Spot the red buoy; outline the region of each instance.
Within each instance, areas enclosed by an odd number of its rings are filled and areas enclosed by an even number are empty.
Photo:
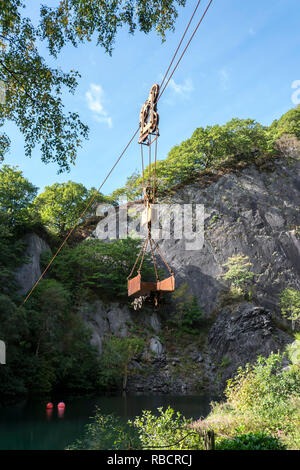
[[[63,402],[59,402],[57,406],[57,408],[61,409],[64,408],[65,408],[65,403]]]
[[[46,408],[48,409],[52,409],[53,407],[53,403],[49,402],[48,404],[47,402]]]

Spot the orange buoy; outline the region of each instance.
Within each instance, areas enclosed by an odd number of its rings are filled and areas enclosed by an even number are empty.
[[[49,402],[48,404],[47,402],[46,409],[52,409],[53,407],[53,403]]]
[[[59,402],[57,406],[57,408],[61,409],[64,408],[65,408],[65,403],[63,402]]]

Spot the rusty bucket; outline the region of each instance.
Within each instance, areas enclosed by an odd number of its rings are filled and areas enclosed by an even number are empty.
[[[161,281],[153,282],[146,282],[142,281],[140,273],[133,278],[128,280],[128,296],[135,295],[139,296],[148,294],[152,292],[171,292],[175,290],[175,278],[173,274],[171,276]]]

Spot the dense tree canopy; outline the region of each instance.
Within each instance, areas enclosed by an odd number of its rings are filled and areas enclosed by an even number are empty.
[[[137,27],[144,33],[149,33],[154,27],[160,36],[164,39],[166,30],[173,29],[177,13],[176,6],[185,6],[186,0],[112,0],[107,1],[99,0],[60,0],[59,5],[55,7],[41,6],[41,31],[42,37],[48,40],[51,53],[56,55],[66,42],[70,42],[75,46],[86,39],[90,40],[95,32],[97,39],[97,43],[104,47],[107,52],[111,53],[117,32],[124,25],[128,26],[130,33],[134,33]]]
[[[28,218],[28,210],[37,192],[37,188],[28,181],[22,174],[22,172],[15,167],[11,167],[4,164],[0,170],[0,209],[2,220],[6,219],[6,223],[11,226],[24,223]]]
[[[253,163],[256,157],[261,161],[270,157],[275,156],[278,151],[276,143],[283,134],[300,138],[300,106],[290,110],[279,119],[274,121],[269,127],[264,126],[252,119],[241,119],[235,118],[223,125],[217,125],[197,128],[191,137],[171,149],[166,159],[158,161],[156,169],[158,183],[161,190],[168,190],[171,186],[181,183],[187,183],[203,170],[221,169],[225,164],[241,161]],[[142,177],[136,172],[127,179],[126,185],[113,193],[114,197],[126,196],[129,200],[133,200],[142,194]],[[146,180],[149,174],[149,166],[145,170]],[[153,174],[153,164],[150,172]]]
[[[78,113],[64,110],[62,94],[64,88],[74,94],[79,75],[76,71],[64,72],[57,68],[49,66],[39,51],[39,41],[45,41],[51,55],[55,57],[67,42],[75,46],[80,42],[91,39],[94,33],[97,37],[97,43],[104,47],[106,51],[111,52],[118,29],[124,25],[129,26],[129,30],[132,34],[138,25],[139,29],[146,33],[155,28],[163,39],[166,29],[172,29],[177,15],[176,5],[185,5],[185,0],[159,1],[129,0],[110,1],[96,0],[61,0],[57,6],[42,5],[40,11],[40,22],[36,27],[30,18],[24,16],[24,8],[29,2],[21,0],[6,0],[1,2],[0,15],[0,78],[6,85],[6,102],[0,105],[0,128],[8,120],[15,123],[25,138],[25,152],[29,157],[36,146],[40,146],[42,160],[46,163],[53,161],[57,163],[60,171],[68,170],[75,161],[78,149],[82,145],[82,141],[88,137],[88,127],[81,122]],[[10,137],[0,129],[0,161],[10,147]]]
[[[44,226],[53,233],[62,233],[69,229],[76,223],[91,197],[92,197],[96,190],[95,188],[87,189],[84,185],[70,181],[63,183],[55,183],[50,186],[46,186],[44,191],[40,195],[35,198],[33,206],[33,212],[37,213]],[[102,202],[106,199],[100,194],[98,194],[94,202]],[[85,213],[85,217],[91,215],[92,208]]]

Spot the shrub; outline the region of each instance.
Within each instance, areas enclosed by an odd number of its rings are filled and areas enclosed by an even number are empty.
[[[249,269],[252,265],[248,257],[241,254],[231,256],[226,263],[221,266],[228,268],[228,271],[222,275],[223,279],[231,281],[231,285],[233,289],[240,293],[245,293],[246,287],[255,275],[253,272],[249,271]]]
[[[290,361],[295,365],[300,365],[300,333],[296,333],[295,336],[295,341],[287,346],[287,351]]]
[[[180,287],[172,294],[172,298],[176,303],[176,311],[174,317],[170,322],[173,323],[181,330],[187,333],[197,333],[200,331],[197,329],[203,321],[203,312],[199,304],[198,298],[195,296],[187,293],[188,287],[187,283],[182,283]]]
[[[180,412],[176,412],[169,406],[164,412],[162,407],[158,408],[159,416],[155,416],[149,411],[144,411],[140,417],[136,417],[134,421],[129,421],[138,431],[140,440],[143,448],[158,449],[175,449],[179,450],[186,449],[199,449],[200,446],[198,434],[189,427],[193,420],[187,419],[180,414]]]
[[[282,370],[283,355],[273,353],[267,358],[259,357],[254,365],[247,364],[244,368],[239,368],[235,377],[228,381],[225,393],[229,403],[237,412],[246,414],[259,421],[265,421],[265,426],[272,430],[292,429],[299,418],[299,411],[293,401],[294,397],[300,396],[300,370],[296,367],[291,367],[290,370]]]
[[[123,421],[119,418],[113,415],[114,414],[106,415],[102,414],[98,408],[96,414],[93,419],[92,423],[88,425],[84,436],[82,440],[78,440],[66,449],[69,450],[121,450],[138,449],[141,445],[138,435],[138,431],[131,425]]]
[[[216,450],[285,450],[286,448],[279,440],[279,439],[268,434],[263,432],[258,432],[252,433],[238,435],[231,439],[224,439],[219,441],[216,445]]]
[[[299,322],[300,318],[300,291],[295,289],[287,288],[281,292],[280,297],[280,304],[282,316],[292,321],[294,326],[294,322]]]

